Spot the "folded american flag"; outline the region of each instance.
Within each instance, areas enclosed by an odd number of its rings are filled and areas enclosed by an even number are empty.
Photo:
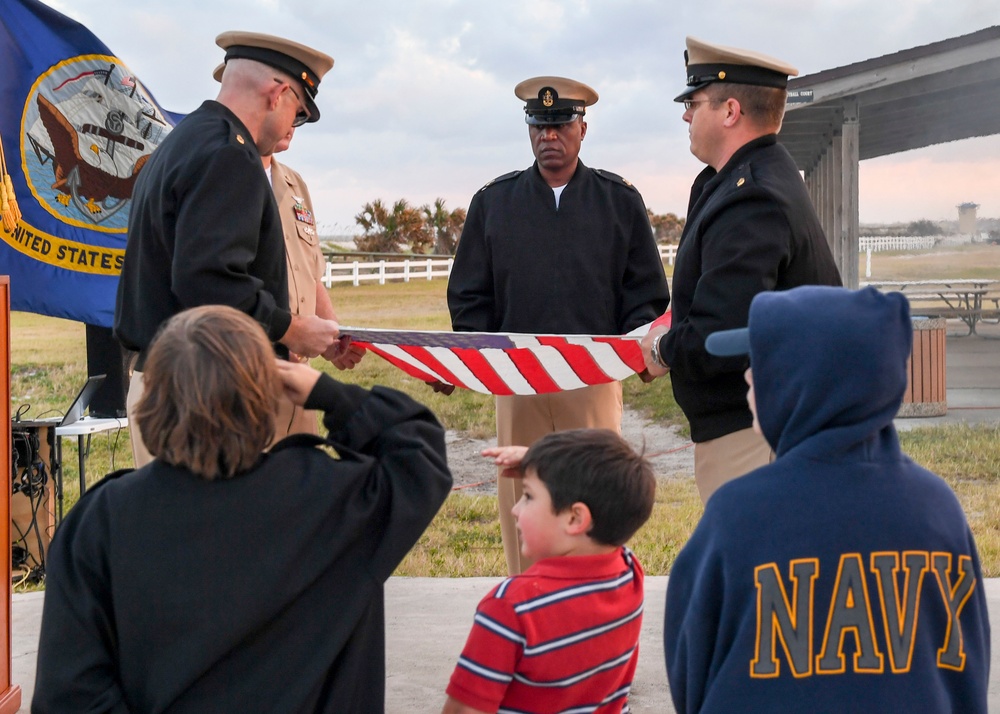
[[[341,326],[341,334],[385,359],[408,374],[426,382],[441,382],[492,395],[531,395],[557,392],[620,380],[646,369],[639,342],[650,326],[646,325],[624,336],[555,335],[365,329]]]

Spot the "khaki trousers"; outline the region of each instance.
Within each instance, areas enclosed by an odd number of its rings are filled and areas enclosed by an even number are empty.
[[[134,411],[144,392],[143,372],[133,370],[131,374],[129,388],[126,400],[126,412],[129,422],[130,441],[132,450],[134,466],[137,469],[151,462],[153,458],[146,447],[134,416]]]
[[[702,500],[705,504],[714,492],[724,484],[774,460],[774,454],[765,439],[750,427],[712,440],[695,444],[695,482]]]
[[[619,381],[559,393],[527,396],[501,396],[496,398],[496,415],[499,446],[519,445],[528,447],[547,433],[578,428],[608,428],[620,434],[622,413],[622,389]],[[521,482],[519,478],[503,477],[503,469],[498,469],[498,501],[502,540],[509,573],[516,576],[533,563],[522,555],[515,523],[511,510],[521,497]]]

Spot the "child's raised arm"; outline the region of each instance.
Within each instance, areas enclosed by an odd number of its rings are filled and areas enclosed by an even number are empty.
[[[481,455],[488,458],[493,457],[496,465],[515,469],[519,467],[520,463],[529,447],[519,446],[503,446],[501,447],[493,447],[487,448],[481,451]]]

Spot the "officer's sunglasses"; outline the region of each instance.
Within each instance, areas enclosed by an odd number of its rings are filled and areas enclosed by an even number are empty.
[[[278,78],[274,78],[275,82],[285,85],[292,92],[299,104],[300,108],[297,112],[293,121],[292,126],[298,128],[308,121],[311,115],[305,107],[299,94],[291,84]]]

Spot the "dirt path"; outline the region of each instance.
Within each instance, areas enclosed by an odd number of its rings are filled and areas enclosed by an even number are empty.
[[[678,427],[662,426],[646,419],[637,412],[626,409],[623,416],[623,435],[634,448],[644,451],[651,461],[658,478],[691,478],[693,474],[693,449],[689,438],[677,435]],[[482,449],[496,444],[496,440],[471,439],[457,432],[449,431],[447,437],[448,460],[454,476],[455,486],[464,492],[476,494],[495,494],[495,468],[490,461],[479,455]]]

